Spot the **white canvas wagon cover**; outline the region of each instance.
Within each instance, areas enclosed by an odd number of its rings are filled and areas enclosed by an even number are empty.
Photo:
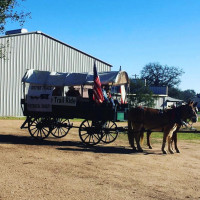
[[[93,74],[91,73],[67,73],[55,72],[43,71],[31,69],[29,69],[25,74],[22,79],[22,82],[26,83],[42,85],[51,86],[67,86],[86,85],[92,85],[93,83]],[[99,72],[98,74],[100,78],[101,84],[117,85],[129,84],[129,79],[127,73],[124,71],[110,71],[108,72]]]

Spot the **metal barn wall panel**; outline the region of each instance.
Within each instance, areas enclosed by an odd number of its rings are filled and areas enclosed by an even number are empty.
[[[21,79],[27,69],[33,69],[53,71],[64,72],[92,72],[93,68],[94,60],[96,60],[96,64],[99,71],[110,71],[111,65],[104,62],[87,54],[65,44],[49,36],[42,33],[33,32],[33,33],[11,35],[0,37],[0,44],[6,44],[7,41],[9,41],[9,46],[6,50],[6,59],[0,59],[0,116],[22,116],[20,101],[22,96],[22,90]]]

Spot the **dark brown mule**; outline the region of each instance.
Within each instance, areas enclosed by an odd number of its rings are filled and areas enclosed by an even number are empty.
[[[165,149],[166,141],[168,137],[168,149],[170,153],[174,153],[171,147],[171,139],[173,132],[177,129],[177,125],[180,124],[183,119],[192,119],[197,122],[197,115],[193,106],[193,102],[189,102],[187,105],[183,105],[166,111],[162,113],[158,113],[158,110],[150,108],[133,108],[129,110],[128,119],[128,136],[129,142],[131,146],[135,151],[136,149],[134,143],[134,139],[136,140],[137,148],[138,151],[141,152],[143,151],[140,145],[140,135],[146,130],[161,130],[164,132],[163,136],[163,140],[162,149],[163,153],[168,153]]]
[[[175,131],[173,132],[171,140],[171,147],[174,142],[174,147],[177,153],[180,153],[177,143],[177,134],[180,129],[183,124],[184,126],[184,122],[190,119],[183,119],[183,120],[182,124],[177,124],[177,127]],[[146,132],[147,138],[147,146],[150,148],[148,149],[152,149],[151,142],[151,135],[152,131],[151,130],[147,130],[147,134]],[[197,103],[193,104],[194,110],[195,108],[195,110],[196,115],[198,111],[197,104],[199,103],[195,102]],[[141,143],[143,142],[143,138],[144,134],[142,133],[140,137],[141,137]],[[192,118],[194,119],[191,119],[192,122],[196,122],[196,117]],[[158,111],[159,113],[159,110]]]

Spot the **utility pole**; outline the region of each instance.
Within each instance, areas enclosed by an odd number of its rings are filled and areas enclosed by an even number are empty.
[[[131,75],[135,77],[136,80],[138,77],[138,75],[136,73],[135,75]]]

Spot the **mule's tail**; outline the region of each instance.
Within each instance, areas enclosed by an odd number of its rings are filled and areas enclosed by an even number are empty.
[[[132,148],[136,148],[134,146],[134,136],[132,126],[131,120],[129,118],[128,120],[128,137],[129,143]]]

